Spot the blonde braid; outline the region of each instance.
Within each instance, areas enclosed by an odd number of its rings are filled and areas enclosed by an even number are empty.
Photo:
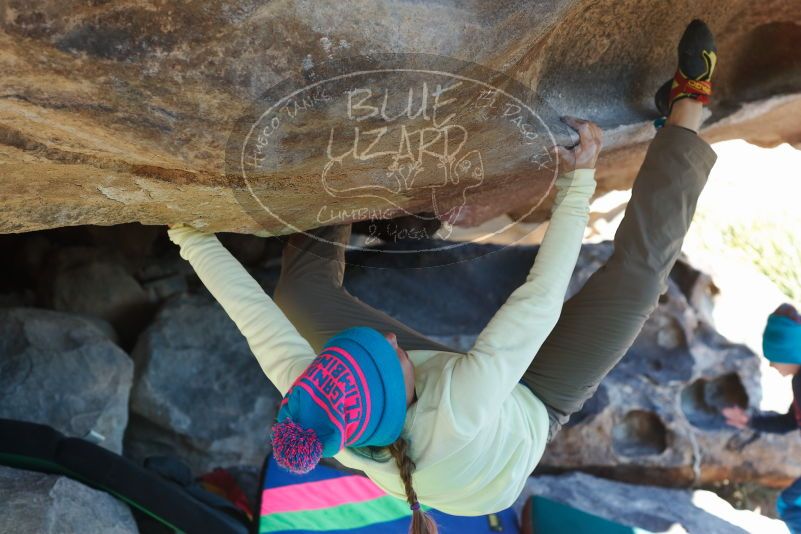
[[[438,534],[438,529],[433,519],[420,508],[416,493],[412,485],[412,474],[415,468],[415,464],[408,455],[408,443],[404,438],[400,438],[387,448],[395,460],[404,486],[407,500],[411,506],[413,511],[411,524],[409,530],[410,534]]]

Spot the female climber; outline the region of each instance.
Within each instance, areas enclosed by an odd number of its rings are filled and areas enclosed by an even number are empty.
[[[580,143],[572,149],[557,149],[569,171],[556,180],[557,195],[549,227],[526,282],[512,293],[465,355],[439,344],[353,297],[343,287],[344,247],[350,236],[350,225],[327,227],[289,238],[283,252],[281,277],[272,301],[214,237],[184,225],[173,226],[168,233],[204,283],[241,330],[266,375],[284,396],[272,432],[273,455],[279,464],[299,474],[312,469],[322,457],[333,457],[346,466],[361,470],[388,494],[407,500],[413,512],[411,530],[416,533],[437,532],[421,504],[455,515],[481,515],[499,511],[513,504],[550,440],[595,391],[599,383],[627,351],[658,301],[692,219],[696,203],[717,155],[696,133],[701,124],[702,105],[708,102],[715,59],[714,37],[702,21],[691,22],[678,45],[679,61],[675,77],[657,92],[656,104],[667,118],[649,148],[633,188],[632,197],[614,240],[614,254],[574,297],[562,304],[577,259],[595,186],[594,169],[601,146],[601,130],[591,122],[569,118],[564,121],[579,132]]]

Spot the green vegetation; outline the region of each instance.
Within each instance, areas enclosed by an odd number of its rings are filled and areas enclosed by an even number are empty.
[[[774,217],[767,218],[763,221],[751,221],[724,225],[721,229],[721,235],[724,244],[754,265],[796,303],[801,303],[801,215],[796,221],[776,221]]]

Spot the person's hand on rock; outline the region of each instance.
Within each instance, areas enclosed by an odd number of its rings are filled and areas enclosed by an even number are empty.
[[[594,169],[602,147],[603,133],[599,126],[591,121],[565,116],[560,119],[579,134],[579,143],[570,149],[558,145],[556,149],[565,173],[576,169]]]
[[[737,406],[722,408],[721,412],[725,419],[728,425],[741,429],[747,429],[750,418],[749,414],[744,410]]]

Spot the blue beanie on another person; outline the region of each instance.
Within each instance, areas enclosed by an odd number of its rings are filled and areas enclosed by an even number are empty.
[[[407,412],[405,383],[401,366],[395,349],[381,333],[370,327],[355,327],[340,332],[327,341],[322,351],[290,388],[282,401],[272,433],[273,453],[278,464],[292,472],[301,474],[310,471],[319,462],[320,458],[333,456],[345,447],[386,446],[397,440],[401,433]]]
[[[801,364],[801,315],[791,304],[783,304],[769,316],[763,335],[763,354],[769,360],[775,363]]]

